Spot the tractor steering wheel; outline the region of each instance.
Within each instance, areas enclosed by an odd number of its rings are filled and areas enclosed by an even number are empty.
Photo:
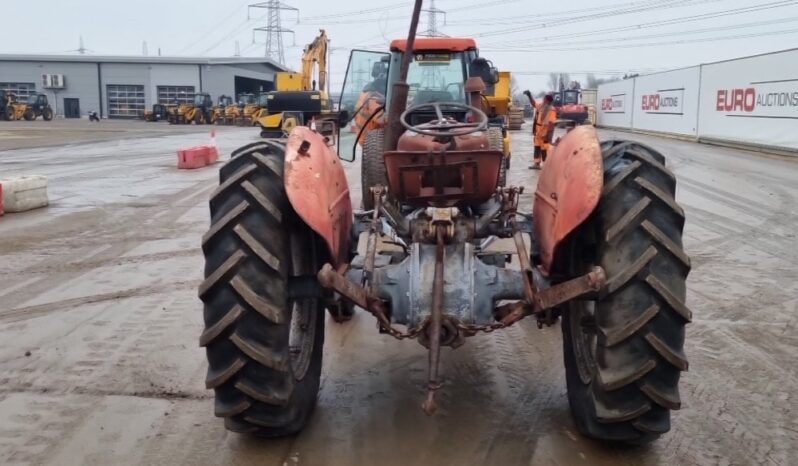
[[[412,106],[404,111],[400,118],[401,124],[409,131],[428,136],[445,138],[447,137],[461,136],[487,130],[488,119],[487,115],[481,110],[475,107],[456,102],[433,102]],[[479,120],[475,122],[465,123],[447,120],[443,113],[441,106],[451,109],[469,112],[478,116]],[[408,122],[408,116],[413,112],[429,108],[434,109],[437,117],[436,121],[413,126]]]

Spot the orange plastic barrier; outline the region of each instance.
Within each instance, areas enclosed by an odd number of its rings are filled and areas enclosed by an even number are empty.
[[[201,168],[205,166],[214,164],[218,159],[218,149],[214,146],[206,145],[192,147],[179,149],[177,152],[178,162],[177,167],[180,169],[192,169]]]

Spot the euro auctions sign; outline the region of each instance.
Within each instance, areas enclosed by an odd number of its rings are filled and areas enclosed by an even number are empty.
[[[625,94],[621,94],[617,95],[613,95],[609,97],[602,99],[600,103],[601,105],[601,110],[605,113],[625,113]]]
[[[647,113],[658,114],[683,115],[684,88],[676,89],[660,90],[655,93],[645,94],[641,96],[641,109]]]
[[[798,119],[798,79],[789,80],[754,82],[747,86],[716,90],[715,111],[723,113],[730,117],[771,118],[778,119]]]

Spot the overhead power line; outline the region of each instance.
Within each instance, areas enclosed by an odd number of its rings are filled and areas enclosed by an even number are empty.
[[[536,13],[527,15],[514,15],[510,17],[490,17],[480,18],[479,25],[498,25],[505,26],[509,24],[524,24],[532,26],[544,20],[548,22],[593,17],[600,13],[602,18],[607,14],[611,16],[617,14],[627,14],[637,12],[629,10],[638,9],[645,11],[652,9],[686,7],[698,6],[711,3],[721,2],[726,0],[673,0],[667,1],[645,0],[612,4],[592,7]],[[463,20],[453,20],[448,23],[453,26],[458,25],[473,25],[473,21]]]
[[[403,3],[396,6],[392,6],[367,10],[359,10],[352,12],[326,16],[322,17],[318,16],[305,18],[301,18],[301,24],[306,25],[311,25],[328,26],[332,24],[356,24],[373,23],[377,21],[405,21],[409,19],[410,15],[405,14],[387,17],[384,13],[407,6],[407,4]],[[446,13],[465,11],[472,11],[477,9],[519,2],[523,0],[493,0],[495,1],[475,3],[446,10]],[[362,18],[360,16],[375,13],[379,13],[379,15]],[[467,24],[474,25],[474,21],[471,21]]]
[[[511,28],[503,28],[498,30],[477,34],[474,37],[489,37],[546,28],[563,25],[596,20],[611,17],[679,7],[692,6],[695,4],[695,0],[679,0],[671,2],[652,2],[644,3],[638,6],[605,11],[592,14],[561,19],[551,23],[537,23],[526,26]],[[708,0],[711,1],[719,1],[717,0]]]
[[[794,5],[798,4],[798,0],[782,0],[765,4],[754,5],[738,8],[707,13],[680,17],[667,20],[662,20],[645,23],[586,31],[577,32],[540,37],[534,37],[521,40],[507,41],[491,44],[483,44],[486,46],[506,46],[527,45],[539,42],[561,39],[583,37],[588,37],[598,35],[603,37],[608,34],[629,31],[636,31],[641,29],[654,28],[703,20],[749,13]]]
[[[212,31],[203,31],[203,34],[194,40],[188,43],[177,52],[178,56],[182,54],[213,36],[213,32],[218,31],[220,27],[237,14],[241,13],[241,9],[252,0],[246,0],[235,7],[231,9],[230,13],[222,18],[221,20],[214,19]]]
[[[690,35],[739,29],[774,25],[779,24],[790,23],[798,21],[798,16],[793,17],[782,18],[771,20],[760,21],[731,25],[697,29],[691,30],[685,30],[663,33],[632,36],[627,36],[615,38],[602,38],[600,43],[605,44],[609,42],[627,42],[648,39]],[[541,48],[576,46],[584,44],[596,44],[596,40],[592,39],[555,43],[546,42],[539,44]],[[534,46],[529,48],[535,48]]]
[[[401,2],[381,7],[377,7],[369,9],[360,9],[325,15],[319,15],[302,18],[300,18],[300,23],[305,23],[315,21],[323,21],[338,18],[357,16],[361,16],[365,14],[378,13],[407,7],[407,2]]]
[[[220,45],[225,41],[228,40],[237,34],[242,32],[247,29],[250,19],[246,19],[238,24],[225,35],[219,39],[210,46],[204,49],[199,55],[204,55],[208,53]],[[255,20],[259,20],[265,18],[265,14],[264,16],[258,18]]]
[[[798,28],[786,30],[758,32],[754,33],[702,38],[655,42],[643,43],[636,43],[601,46],[558,47],[529,49],[519,48],[486,48],[482,50],[493,52],[557,52],[608,49],[614,50],[619,49],[636,48],[669,45],[676,45],[706,42],[712,42],[769,36],[792,34],[798,33]]]

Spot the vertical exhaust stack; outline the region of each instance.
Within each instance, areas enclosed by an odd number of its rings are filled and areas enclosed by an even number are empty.
[[[407,80],[408,71],[414,48],[415,39],[423,0],[415,0],[414,8],[407,40],[406,49],[403,55],[400,71],[399,79],[393,85],[385,133],[384,152],[396,150],[399,138],[404,130],[400,120],[402,113],[406,110],[409,87]]]

